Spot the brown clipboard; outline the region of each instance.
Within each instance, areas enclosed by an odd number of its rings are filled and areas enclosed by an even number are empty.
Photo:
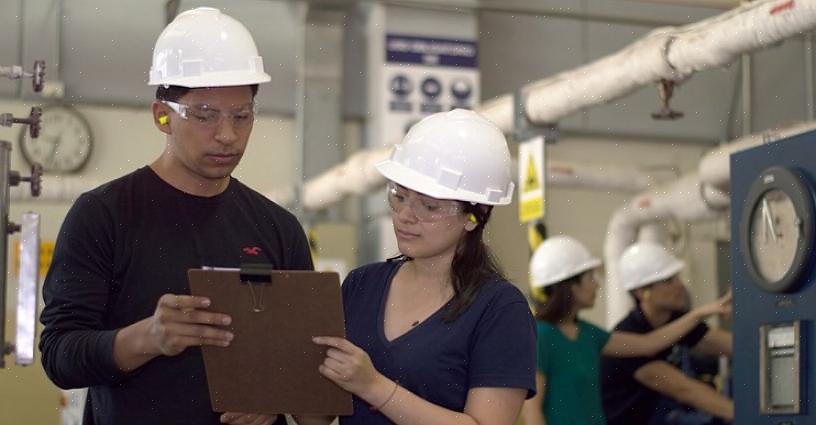
[[[202,349],[212,407],[215,412],[232,412],[278,414],[349,415],[353,412],[351,395],[318,373],[318,367],[325,359],[327,348],[314,344],[311,339],[314,335],[345,337],[341,292],[338,273],[329,272],[229,269],[189,269],[188,278],[192,295],[210,297],[212,311],[225,313],[232,317],[232,323],[227,328],[236,335],[229,347],[204,346]]]

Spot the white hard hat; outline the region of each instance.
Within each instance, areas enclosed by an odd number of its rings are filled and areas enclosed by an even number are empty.
[[[511,203],[514,186],[511,177],[511,158],[504,135],[494,124],[473,111],[458,109],[432,114],[414,125],[405,136],[401,144],[397,145],[389,159],[376,164],[376,169],[386,178],[410,189],[435,198],[456,200],[489,205],[505,205]]]
[[[621,282],[628,292],[672,277],[680,272],[686,264],[671,254],[661,245],[651,242],[638,242],[628,247],[621,256],[619,264]]]
[[[568,236],[555,236],[547,239],[538,246],[531,259],[530,266],[531,286],[543,288],[563,281],[567,279],[596,268],[601,265],[601,261],[591,255],[588,249],[578,241]]]
[[[258,84],[270,81],[271,77],[264,72],[262,59],[248,30],[238,21],[215,8],[201,7],[181,13],[162,31],[155,44],[148,85],[173,85],[191,88],[237,86]]]

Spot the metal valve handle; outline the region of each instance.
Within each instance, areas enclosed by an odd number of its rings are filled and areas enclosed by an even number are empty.
[[[4,76],[10,79],[32,78],[33,82],[33,88],[34,92],[41,92],[44,86],[45,68],[45,60],[35,60],[32,72],[25,72],[21,66],[17,65],[6,67],[0,66],[0,76]]]
[[[39,107],[32,107],[28,118],[15,118],[12,114],[8,113],[0,114],[0,126],[4,126],[9,127],[14,124],[28,124],[30,136],[36,139],[39,135],[41,127],[41,123],[42,109]]]
[[[23,182],[29,182],[31,195],[33,197],[38,197],[41,193],[43,169],[42,165],[38,163],[34,163],[31,167],[31,175],[26,177],[21,177],[19,172],[15,171],[9,171],[9,186],[16,186]]]

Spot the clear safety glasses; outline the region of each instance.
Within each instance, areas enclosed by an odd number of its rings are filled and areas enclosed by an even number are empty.
[[[252,103],[224,110],[217,109],[207,105],[188,105],[170,101],[161,101],[178,114],[183,119],[188,120],[202,126],[210,128],[214,128],[218,126],[223,118],[228,118],[235,128],[246,128],[252,125],[254,120],[256,105]]]
[[[393,182],[389,182],[387,188],[387,194],[389,205],[393,212],[397,214],[401,213],[405,207],[409,207],[419,222],[436,222],[463,213],[463,206],[460,202],[452,200],[441,200],[423,195],[401,186]]]

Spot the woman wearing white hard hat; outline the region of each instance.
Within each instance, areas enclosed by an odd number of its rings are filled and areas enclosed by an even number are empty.
[[[319,372],[354,395],[354,416],[340,417],[340,424],[468,424],[515,425],[524,400],[534,392],[535,348],[534,321],[522,293],[504,278],[482,238],[493,206],[510,204],[513,190],[510,173],[511,159],[503,134],[486,119],[471,111],[458,110],[433,114],[414,125],[389,158],[376,167],[388,180],[388,195],[400,256],[385,262],[368,265],[353,271],[342,285],[348,339],[321,337],[314,340],[331,348]]]
[[[599,375],[599,356],[629,357],[651,355],[673,344],[709,315],[728,312],[729,308],[720,301],[703,306],[687,314],[673,323],[647,334],[620,332],[608,332],[579,318],[577,313],[594,305],[597,289],[596,272],[601,263],[579,241],[567,236],[557,236],[545,240],[536,250],[530,262],[531,293],[536,309],[538,344],[538,356],[536,378],[537,394],[525,403],[523,412],[526,425],[602,425],[606,423],[601,402]]]

